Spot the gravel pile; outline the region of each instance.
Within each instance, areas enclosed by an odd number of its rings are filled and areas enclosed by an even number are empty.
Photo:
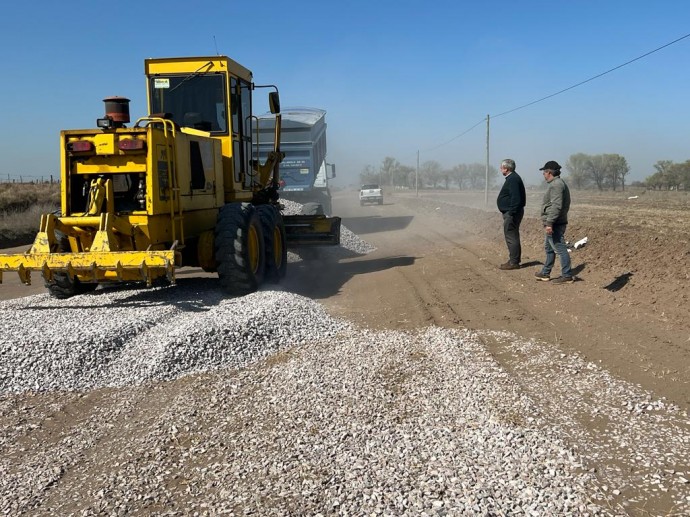
[[[0,321],[0,392],[40,391],[61,389],[82,390],[108,386],[131,386],[150,380],[168,380],[180,375],[225,366],[242,367],[286,347],[331,336],[346,325],[329,318],[322,307],[306,298],[279,291],[265,291],[238,298],[227,298],[217,289],[200,289],[179,285],[166,288],[135,291],[108,289],[66,300],[56,300],[45,294],[0,303],[0,308],[5,316]]]
[[[102,289],[61,302],[44,294],[0,303],[0,513],[42,515],[144,514],[157,515],[227,514],[238,515],[657,515],[654,508],[672,508],[677,515],[690,514],[690,422],[686,414],[551,344],[522,340],[512,334],[429,328],[414,332],[373,332],[330,317],[318,302],[283,291],[265,290],[240,298],[226,298],[212,280],[155,289]],[[514,358],[510,374],[496,363],[484,343],[490,338]],[[342,245],[337,253],[365,253],[366,244],[350,232],[352,249]]]
[[[509,353],[501,356],[512,358],[510,366],[526,394],[538,404],[543,415],[550,421],[557,423],[561,434],[576,446],[576,450],[593,466],[597,466],[597,476],[600,481],[600,491],[593,497],[603,500],[613,498],[625,513],[634,511],[655,514],[653,505],[664,500],[673,501],[674,515],[690,515],[690,417],[683,411],[662,399],[656,399],[648,392],[613,377],[606,371],[574,354],[566,354],[552,344],[529,340],[522,340],[513,334],[501,332],[482,332],[482,339],[492,339]]]
[[[112,513],[190,514],[198,512],[270,515],[305,514],[376,515],[590,515],[607,514],[587,496],[596,491],[594,476],[582,470],[580,460],[539,416],[539,411],[489,355],[479,339],[472,333],[431,328],[417,333],[369,332],[328,317],[316,302],[284,293],[266,292],[227,302],[173,289],[164,295],[183,306],[181,310],[162,303],[163,291],[97,292],[60,303],[43,296],[2,304],[3,312],[25,322],[3,325],[1,380],[5,390],[70,388],[150,382],[149,388],[120,388],[65,434],[32,441],[31,448],[22,447],[26,433],[41,432],[32,425],[8,425],[0,443],[0,510],[13,514],[25,512],[37,515]],[[24,412],[5,395],[1,415],[4,422]],[[164,384],[152,382],[202,370],[212,372]],[[101,329],[82,329],[82,322],[96,319]],[[60,322],[60,335],[45,336],[55,328],[44,321]],[[271,354],[271,361],[255,361]]]
[[[346,258],[356,255],[362,255],[370,253],[376,249],[373,245],[363,240],[357,235],[348,229],[345,225],[341,224],[340,247],[334,247],[326,246],[302,250],[302,252],[308,254],[308,258],[317,253],[321,257],[326,256],[331,259]],[[293,201],[280,199],[283,206],[282,212],[286,215],[295,215],[300,214],[303,205]],[[294,262],[301,260],[300,251],[296,252],[288,252],[288,258],[289,262]]]

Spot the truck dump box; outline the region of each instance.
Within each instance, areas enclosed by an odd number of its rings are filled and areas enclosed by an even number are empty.
[[[320,167],[325,164],[327,150],[326,141],[326,133],[325,110],[310,108],[292,109],[288,108],[281,113],[282,118],[281,135],[281,151],[286,154],[280,165],[280,174],[284,184],[279,192],[289,199],[289,195],[298,192],[309,192],[315,188],[326,188],[327,184],[320,185],[316,184],[317,177]],[[259,116],[259,132],[260,136],[259,155],[260,160],[265,160],[272,147],[273,132],[275,124],[275,116],[269,113]]]

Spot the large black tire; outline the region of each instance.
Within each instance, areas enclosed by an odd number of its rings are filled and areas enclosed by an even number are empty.
[[[58,299],[66,299],[76,295],[83,294],[94,291],[98,285],[97,283],[83,283],[75,276],[72,280],[67,273],[54,273],[51,281],[46,281],[45,286],[48,290],[51,296]],[[56,253],[70,252],[68,237],[61,232],[56,231],[57,245]]]
[[[261,205],[257,207],[260,218],[264,238],[265,252],[265,281],[272,283],[278,283],[286,275],[287,267],[287,245],[285,228],[282,216],[276,207],[272,205]]]
[[[265,260],[264,239],[259,216],[254,206],[248,203],[229,203],[219,210],[215,232],[215,259],[218,265],[217,269],[221,287],[231,295],[243,295],[256,291],[263,281],[265,269]]]

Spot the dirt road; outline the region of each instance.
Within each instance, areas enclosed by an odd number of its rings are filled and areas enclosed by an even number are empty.
[[[588,236],[588,245],[571,253],[578,281],[567,286],[535,281],[533,274],[543,258],[541,227],[535,216],[539,194],[531,192],[523,228],[523,269],[500,271],[497,266],[506,260],[500,217],[493,208],[493,195],[486,206],[483,196],[459,193],[387,194],[384,205],[360,207],[355,192],[340,192],[334,200],[334,209],[349,229],[378,249],[366,255],[327,253],[318,258],[290,264],[283,288],[319,301],[333,314],[370,329],[418,330],[429,325],[472,330],[519,387],[516,397],[527,396],[537,411],[582,458],[584,470],[597,476],[602,490],[591,497],[614,506],[621,515],[674,515],[690,506],[690,465],[682,451],[689,447],[690,425],[684,412],[690,409],[690,324],[687,320],[688,260],[687,204],[656,206],[651,197],[631,208],[624,197],[577,199],[567,237],[572,240]],[[51,508],[78,509],[106,497],[123,506],[139,507],[125,495],[98,487],[116,485],[119,474],[142,480],[140,473],[159,470],[155,456],[174,450],[169,470],[169,501],[183,501],[188,495],[176,479],[200,480],[197,470],[181,475],[183,460],[197,444],[209,444],[210,434],[238,403],[233,399],[216,404],[217,397],[227,397],[237,375],[246,375],[249,407],[260,401],[253,381],[290,357],[289,353],[246,372],[192,376],[165,383],[119,389],[10,395],[0,398],[1,442],[10,452],[9,482],[22,483],[35,477],[44,484],[31,489],[29,499],[0,498],[10,508],[36,508],[38,514],[51,514]],[[31,287],[20,286],[15,276],[7,274],[0,296],[10,298],[45,292],[39,277]],[[531,415],[502,408],[498,419],[516,428],[528,428]],[[248,411],[247,422],[279,428],[271,418]],[[179,442],[176,429],[198,429],[197,439]],[[234,450],[224,438],[208,451]],[[214,458],[198,457],[202,475]],[[232,431],[244,436],[243,426],[233,423]],[[95,479],[102,480],[85,490],[81,485]],[[180,277],[199,274],[187,269]],[[630,383],[624,390],[620,380]]]
[[[533,275],[543,259],[541,227],[536,216],[540,194],[531,191],[522,228],[523,269],[503,272],[496,267],[507,259],[499,214],[493,209],[494,193],[486,203],[483,193],[387,193],[384,205],[359,206],[356,192],[342,191],[334,197],[334,212],[343,218],[343,225],[378,248],[371,254],[338,260],[313,260],[291,265],[285,288],[323,302],[333,314],[375,329],[412,329],[430,325],[510,332],[522,337],[542,340],[596,363],[614,375],[649,390],[686,410],[690,409],[690,318],[686,317],[690,287],[690,245],[688,241],[688,199],[670,205],[650,197],[630,209],[624,193],[613,199],[577,193],[566,238],[573,240],[587,236],[590,244],[571,253],[578,282],[562,286],[536,281]],[[0,290],[0,300],[46,292],[39,274],[31,286],[21,285],[15,274],[6,274]],[[518,359],[487,339],[495,355],[510,372]],[[182,270],[180,277],[201,274],[199,270]],[[12,253],[25,251],[26,246],[2,251]]]
[[[499,215],[493,208],[493,196],[485,206],[483,195],[427,194],[418,197],[413,193],[387,195],[384,205],[360,207],[352,191],[337,194],[333,207],[348,228],[378,248],[374,253],[341,261],[335,266],[312,261],[288,280],[289,289],[322,301],[333,313],[372,328],[409,329],[429,325],[512,332],[520,336],[557,344],[564,350],[600,365],[613,375],[639,385],[685,409],[690,409],[690,326],[687,320],[688,257],[690,250],[687,242],[672,236],[676,250],[651,225],[622,224],[620,213],[610,209],[612,203],[594,205],[582,203],[572,211],[567,239],[589,236],[589,245],[572,252],[573,266],[579,281],[565,286],[535,281],[534,273],[543,259],[543,237],[536,215],[539,193],[531,194],[523,227],[523,269],[510,271],[498,270],[498,265],[508,259]],[[521,361],[490,340],[486,342],[506,369],[513,370]],[[682,211],[657,212],[653,215],[663,227],[663,216],[687,227]],[[620,235],[610,234],[613,227]]]

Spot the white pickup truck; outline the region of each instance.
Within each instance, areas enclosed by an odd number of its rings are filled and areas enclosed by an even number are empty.
[[[359,194],[360,205],[363,206],[368,203],[376,203],[382,206],[383,202],[383,192],[378,184],[366,184],[361,187]]]

